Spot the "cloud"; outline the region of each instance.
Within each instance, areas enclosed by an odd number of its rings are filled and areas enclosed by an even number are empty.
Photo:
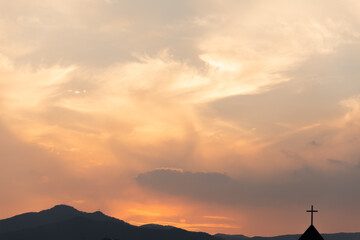
[[[205,202],[211,202],[226,205],[230,204],[234,206],[256,206],[260,207],[271,206],[279,206],[283,204],[295,205],[310,201],[327,205],[345,203],[355,206],[357,201],[360,199],[360,194],[354,193],[352,183],[359,180],[358,173],[358,169],[330,174],[308,168],[305,168],[282,176],[265,180],[256,180],[256,175],[252,180],[248,179],[234,179],[225,174],[213,172],[213,173],[166,170],[156,170],[144,173],[137,176],[136,181],[142,186],[151,190],[165,194],[174,196],[183,197]]]
[[[212,102],[210,106],[213,114],[218,117],[227,121],[231,121],[249,129],[256,128],[261,134],[274,136],[274,134],[279,134],[315,124],[319,124],[332,121],[337,118],[341,118],[346,113],[343,104],[338,104],[342,101],[358,94],[359,81],[357,79],[358,71],[352,64],[358,56],[359,47],[358,44],[349,44],[339,48],[335,52],[327,55],[321,54],[314,54],[296,68],[284,73],[291,81],[283,83],[270,91],[261,94],[253,95],[241,95],[225,98]],[[233,111],[234,107],[237,111]]]
[[[356,57],[358,34],[357,28],[359,20],[353,9],[360,7],[351,1],[340,4],[321,1],[315,4],[276,2],[278,7],[265,1],[230,1],[233,7],[218,1],[180,2],[172,5],[159,0],[149,6],[136,1],[57,1],[47,2],[37,1],[30,5],[23,0],[2,3],[3,14],[1,20],[4,34],[1,62],[1,93],[2,107],[8,111],[3,117],[4,123],[22,138],[49,148],[58,148],[63,152],[72,149],[80,149],[82,156],[67,156],[77,162],[87,162],[91,165],[117,163],[123,159],[132,159],[138,166],[141,161],[149,169],[163,166],[167,159],[162,153],[170,154],[166,147],[171,146],[177,156],[173,167],[183,167],[191,161],[200,161],[195,164],[198,169],[219,167],[229,169],[227,165],[221,166],[221,160],[249,165],[267,161],[260,153],[262,149],[278,145],[271,155],[273,159],[278,159],[278,152],[291,152],[283,141],[292,141],[293,133],[307,126],[327,125],[327,119],[339,117],[343,111],[338,102],[349,97],[357,83],[352,79],[346,79],[346,84],[341,85],[338,80],[331,79],[315,82],[304,73],[313,72],[315,66],[319,66],[317,74],[322,75],[330,68],[332,74],[342,75],[350,68],[356,74],[356,67],[337,68],[339,62],[349,62]],[[105,160],[92,160],[93,153],[84,154],[87,145]],[[322,140],[321,136],[316,137],[305,135],[303,141]],[[336,158],[343,159],[335,154],[320,159]],[[79,11],[84,4],[88,6],[87,11]],[[190,160],[181,160],[184,155]],[[11,42],[16,45],[4,44]]]
[[[328,162],[331,164],[340,165],[344,165],[345,163],[340,160],[334,159],[328,159]]]
[[[222,198],[226,198],[229,193],[235,191],[236,187],[236,183],[226,175],[218,173],[199,173],[183,172],[171,170],[154,170],[156,171],[141,174],[136,178],[137,182],[144,186],[160,190],[172,195],[185,195],[206,200],[221,201]],[[162,184],[164,180],[167,184]]]
[[[7,129],[7,125],[0,123],[0,157],[2,164],[0,171],[0,186],[5,197],[0,199],[0,204],[8,207],[2,211],[1,219],[25,212],[40,210],[54,206],[56,204],[64,203],[92,211],[100,208],[106,211],[113,206],[114,199],[123,199],[126,194],[126,201],[122,202],[133,202],[139,195],[126,174],[119,176],[119,167],[99,166],[94,169],[75,162],[66,160],[66,154],[55,149],[50,149],[25,141]],[[122,191],[113,191],[115,185]]]
[[[145,193],[133,186],[133,177],[141,172],[137,179],[138,184],[146,188],[192,200],[235,206],[245,204],[260,206],[299,203],[303,195],[311,195],[311,200],[348,202],[352,204],[350,191],[358,180],[354,166],[359,163],[359,72],[357,64],[359,60],[359,4],[353,0],[308,2],[300,1],[265,0],[243,1],[229,0],[181,1],[73,0],[31,1],[16,0],[0,2],[0,119],[4,137],[0,138],[5,144],[7,138],[16,140],[3,157],[10,170],[3,175],[13,179],[19,178],[19,189],[31,189],[34,193],[33,199],[46,198],[77,201],[116,208],[144,200]],[[16,195],[10,187],[7,191],[12,196]],[[198,215],[223,216],[219,213]],[[355,191],[353,199],[359,199]],[[334,192],[342,193],[335,197]]]
[[[15,22],[18,26],[19,32],[9,32],[8,40],[28,46],[37,46],[30,52],[25,52],[20,56],[13,57],[20,63],[30,63],[35,66],[42,64],[49,66],[61,63],[67,66],[74,65],[100,69],[104,72],[111,65],[117,65],[121,70],[125,67],[154,67],[155,63],[164,65],[163,70],[167,72],[167,84],[161,85],[161,90],[169,95],[185,94],[185,98],[189,98],[187,94],[191,92],[189,101],[207,101],[234,95],[260,93],[290,79],[281,73],[298,65],[313,53],[331,51],[351,38],[355,30],[349,22],[338,22],[332,5],[326,7],[331,16],[326,20],[319,10],[322,5],[317,5],[314,11],[309,12],[309,6],[303,4],[295,11],[288,12],[295,7],[280,1],[279,8],[272,8],[271,4],[262,1],[237,3],[231,1],[235,8],[228,9],[217,1],[193,3],[185,1],[170,5],[162,1],[157,1],[150,6],[138,1],[94,1],[86,2],[80,1],[53,1],[51,4],[37,1],[30,6],[23,1],[10,4],[14,13],[4,15],[4,23]],[[158,53],[168,49],[173,54],[171,58]],[[138,79],[128,79],[133,84],[144,84]],[[307,17],[300,21],[305,13],[315,17],[312,21]],[[88,11],[78,11],[85,3],[88,7]],[[259,14],[264,7],[272,11]],[[283,17],[275,20],[273,15],[280,15]],[[140,62],[134,55],[141,55]],[[245,14],[234,14],[240,11]],[[155,81],[150,78],[147,82]],[[199,25],[200,20],[205,23]]]
[[[318,146],[321,144],[314,140],[312,141],[310,141],[309,144],[314,146]]]

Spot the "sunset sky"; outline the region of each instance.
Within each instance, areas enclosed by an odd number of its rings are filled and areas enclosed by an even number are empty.
[[[360,1],[354,0],[112,0],[0,0],[0,219],[25,212],[43,210],[58,204],[67,204],[83,211],[100,211],[135,225],[154,223],[177,226],[188,230],[266,236],[304,232],[310,223],[310,216],[305,212],[312,204],[320,211],[315,216],[315,225],[321,233],[360,231]]]

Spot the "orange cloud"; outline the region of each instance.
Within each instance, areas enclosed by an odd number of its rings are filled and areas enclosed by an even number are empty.
[[[3,166],[0,177],[5,198],[0,200],[6,216],[23,211],[39,210],[60,203],[67,203],[91,210],[100,208],[118,217],[138,224],[151,222],[175,225],[189,229],[257,234],[256,223],[260,224],[264,232],[278,233],[286,230],[280,222],[272,229],[268,226],[278,209],[279,202],[292,211],[300,211],[300,205],[307,204],[293,189],[306,192],[330,209],[336,199],[356,210],[358,196],[352,188],[357,180],[359,135],[359,69],[355,63],[359,61],[359,4],[352,1],[320,1],[308,3],[301,1],[211,1],[155,1],[150,4],[136,1],[34,1],[30,4],[22,0],[0,2],[0,138]],[[157,173],[162,171],[180,177],[171,182],[166,178],[159,182],[142,181],[152,187],[146,189],[139,187],[134,179],[142,173]],[[251,187],[241,195],[237,192],[242,186],[240,179]],[[286,225],[295,232],[300,219]],[[349,219],[337,224],[350,231]],[[324,196],[312,194],[310,189],[323,189]],[[174,189],[165,184],[171,183],[181,185]],[[339,213],[333,219],[348,217]],[[210,172],[219,174],[209,180]],[[277,194],[268,191],[273,188],[281,193]],[[245,199],[248,209],[240,203]],[[333,183],[335,191],[328,184]]]

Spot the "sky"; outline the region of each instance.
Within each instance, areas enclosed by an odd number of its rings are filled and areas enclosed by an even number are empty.
[[[1,219],[25,212],[43,210],[58,204],[67,204],[84,211],[101,211],[135,225],[154,223],[175,226],[195,231],[266,236],[301,233],[310,225],[310,216],[306,212],[312,204],[320,211],[315,215],[314,224],[321,233],[360,231],[359,217],[360,213],[360,66],[360,2],[355,0],[312,1],[294,0],[151,0],[0,0],[0,159]]]

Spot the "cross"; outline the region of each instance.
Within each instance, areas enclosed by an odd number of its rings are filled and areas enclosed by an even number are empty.
[[[311,210],[307,210],[307,212],[311,212],[311,225],[313,225],[313,214],[314,212],[318,212],[318,210],[313,210],[313,204],[311,207]]]

